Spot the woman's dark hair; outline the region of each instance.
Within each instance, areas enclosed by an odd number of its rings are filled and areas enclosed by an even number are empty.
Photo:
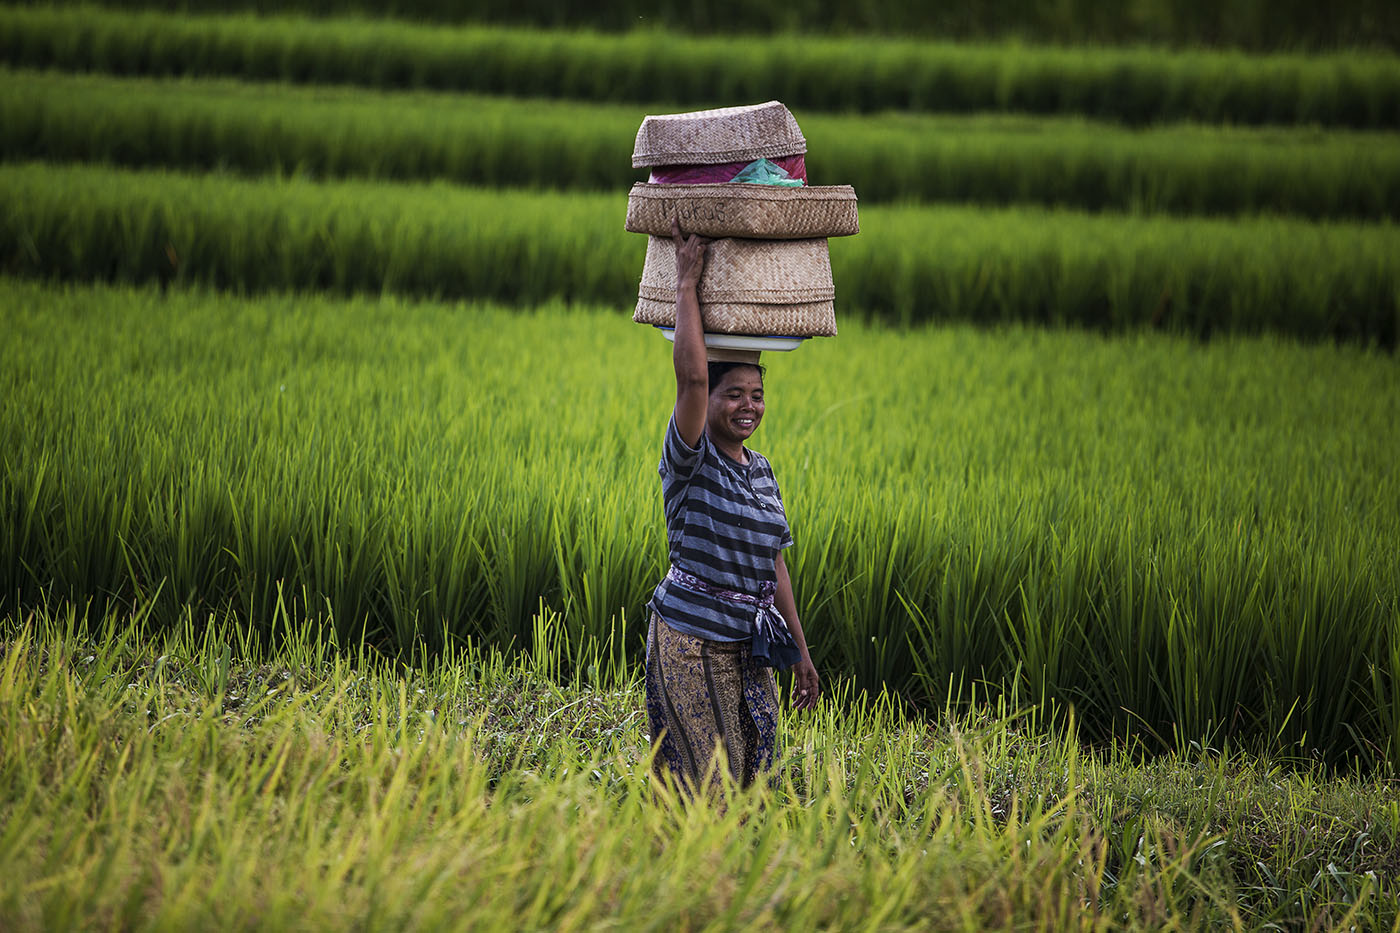
[[[766,368],[761,364],[729,361],[709,361],[707,364],[709,392],[713,392],[725,375],[731,370],[742,367],[751,367],[757,369],[762,380],[766,373]]]

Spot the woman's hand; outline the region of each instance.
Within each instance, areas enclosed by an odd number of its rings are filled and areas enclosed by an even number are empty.
[[[798,648],[801,659],[792,667],[793,683],[793,709],[815,709],[820,693],[820,679],[811,660],[803,630],[798,617],[790,576],[781,551],[775,557],[776,592],[775,604]]]
[[[677,215],[672,217],[671,236],[676,249],[677,281],[679,289],[692,289],[697,288],[703,271],[707,246],[710,240],[693,233],[687,237],[682,234]]]
[[[820,679],[814,666],[809,658],[803,658],[793,668],[794,709],[815,709],[820,693]]]

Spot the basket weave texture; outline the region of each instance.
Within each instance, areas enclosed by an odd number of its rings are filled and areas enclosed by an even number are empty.
[[[758,336],[797,336],[806,337],[835,336],[837,332],[833,300],[793,304],[734,303],[726,302],[701,304],[703,330],[708,333],[744,334]],[[633,319],[636,323],[675,327],[675,302],[658,301],[643,297],[638,300]]]
[[[636,183],[629,194],[626,231],[669,237],[672,217],[679,217],[682,231],[709,237],[735,237],[774,240],[822,238],[857,234],[859,230],[856,194],[851,186],[784,187],[758,184],[713,184],[675,185]]]
[[[713,164],[790,156],[806,152],[806,142],[795,119],[783,104],[777,101],[770,101],[762,104],[683,113],[645,116],[637,134],[632,159],[633,168],[671,165]]]
[[[701,305],[717,302],[788,304],[833,300],[835,296],[827,240],[821,239],[775,241],[723,238],[709,243],[697,294]],[[669,237],[650,237],[639,290],[640,297],[674,303],[677,285],[675,247]]]
[[[824,238],[796,240],[758,240],[722,237],[708,244],[704,268],[697,290],[705,332],[757,335],[835,336],[834,291],[827,242]],[[634,322],[675,326],[676,269],[675,247],[669,237],[648,237],[648,246]]]

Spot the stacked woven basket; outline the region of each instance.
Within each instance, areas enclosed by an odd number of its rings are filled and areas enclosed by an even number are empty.
[[[857,199],[851,186],[806,186],[805,181],[805,140],[795,119],[783,104],[773,101],[760,105],[645,117],[636,137],[632,166],[651,168],[651,181],[634,185],[629,196],[626,230],[650,235],[634,321],[664,328],[675,327],[676,270],[675,249],[670,239],[672,219],[678,216],[683,233],[713,237],[697,292],[711,358],[724,357],[714,348],[791,349],[803,338],[835,335],[834,293],[827,238],[858,233]],[[759,158],[777,163],[761,167],[790,177],[778,185],[727,182]],[[677,179],[703,179],[702,183],[665,183]]]

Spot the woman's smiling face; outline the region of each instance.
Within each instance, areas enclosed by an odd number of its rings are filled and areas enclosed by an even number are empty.
[[[722,444],[726,442],[741,445],[757,429],[764,412],[764,394],[762,377],[757,367],[745,365],[728,370],[711,390],[708,397],[707,428],[712,439]]]

